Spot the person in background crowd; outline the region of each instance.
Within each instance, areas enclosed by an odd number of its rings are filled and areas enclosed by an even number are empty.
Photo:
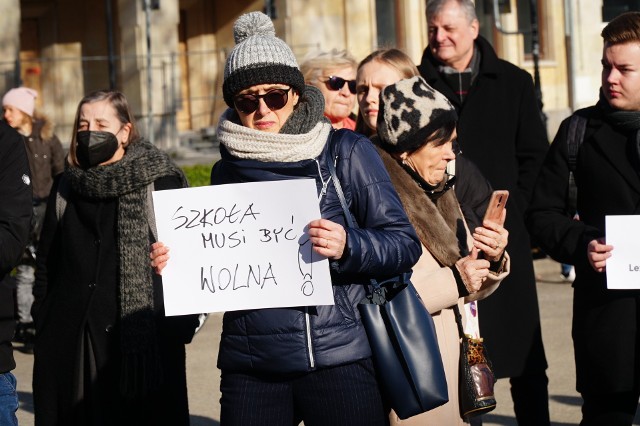
[[[30,313],[33,301],[33,291],[35,267],[35,255],[46,208],[46,201],[50,191],[54,177],[63,171],[64,165],[64,152],[60,142],[54,133],[54,125],[46,116],[35,113],[35,101],[38,95],[35,90],[24,87],[10,89],[4,96],[2,102],[5,121],[22,135],[27,152],[31,173],[33,192],[33,211],[30,238],[21,261],[16,270],[17,323],[15,341],[23,343],[25,352],[32,352],[34,333],[33,320]]]
[[[149,246],[156,241],[151,191],[186,187],[187,183],[183,173],[166,154],[140,137],[126,98],[118,91],[98,91],[87,95],[79,102],[73,128],[73,135],[65,171],[55,182],[50,196],[38,253],[33,311],[36,329],[33,382],[35,425],[189,425],[185,362],[185,344],[190,341],[198,324],[197,315],[165,317],[161,279],[152,270],[148,262]]]
[[[402,79],[412,77],[419,74],[413,61],[402,50],[392,49],[380,49],[373,52],[361,61],[357,68],[356,87],[356,96],[359,108],[355,131],[366,136],[376,135],[378,109],[379,105],[379,95],[383,88]]]
[[[29,166],[25,147],[19,134],[4,122],[0,122],[0,425],[17,426],[18,395],[16,389],[17,382],[11,371],[16,367],[11,343],[15,329],[13,288],[8,282],[7,275],[18,264],[28,240],[32,213],[32,191]]]
[[[234,26],[235,46],[226,63],[223,87],[224,98],[229,108],[222,114],[217,131],[221,146],[221,160],[212,168],[211,181],[212,185],[305,178],[316,179],[322,218],[309,222],[308,233],[315,252],[329,258],[335,305],[250,310],[225,313],[218,362],[221,373],[221,426],[279,425],[290,426],[303,422],[308,426],[320,425],[371,426],[388,424],[388,414],[381,396],[371,358],[371,350],[356,306],[370,289],[370,279],[389,277],[409,270],[421,255],[420,244],[376,151],[368,139],[347,130],[335,130],[324,116],[324,98],[317,87],[306,85],[290,46],[276,37],[272,21],[263,13],[253,12],[239,17]],[[327,163],[337,159],[336,170],[358,229],[346,228],[344,214]],[[151,252],[152,264],[160,272],[168,260],[168,248],[157,242]]]
[[[457,306],[462,315],[466,333],[478,339],[478,312],[475,306],[475,301],[489,296],[508,273],[509,263],[505,250],[508,240],[508,233],[500,224],[488,221],[470,231],[451,186],[454,179],[446,173],[448,163],[456,158],[453,147],[456,136],[457,113],[445,97],[426,84],[422,77],[416,76],[387,86],[381,91],[378,115],[377,137],[373,137],[387,170],[422,244],[422,256],[414,267],[411,280],[434,320],[448,385],[449,401],[444,405],[402,421],[392,412],[391,419],[392,425],[464,425],[458,401],[458,376],[460,351],[459,332],[453,307]],[[484,253],[484,259],[478,258],[479,249]]]
[[[386,86],[402,79],[410,78],[419,75],[417,68],[409,56],[400,50],[392,48],[376,50],[369,55],[359,64],[357,74],[357,97],[360,107],[357,122],[356,131],[370,137],[376,134],[380,99],[379,95]],[[459,153],[458,143],[455,139],[453,148],[457,155],[456,159],[449,162],[447,166],[449,174],[456,177],[454,188],[465,218],[472,229],[481,226],[482,218],[487,207],[492,191],[490,184],[474,164],[465,157]]]
[[[603,38],[602,71],[600,98],[596,105],[577,111],[562,123],[548,153],[536,184],[527,217],[529,229],[545,251],[555,260],[575,265],[572,335],[575,353],[577,388],[583,399],[581,425],[630,426],[633,422],[640,395],[640,302],[639,278],[635,278],[636,290],[611,290],[605,272],[610,258],[619,254],[607,240],[605,221],[607,215],[640,215],[640,153],[638,149],[640,126],[640,12],[627,12],[610,21],[601,33]],[[583,141],[569,142],[570,123],[577,118],[586,122]],[[567,197],[570,171],[575,178],[577,189],[577,203],[571,206],[579,211],[579,219],[575,219]],[[636,231],[631,230],[630,238],[637,239]],[[577,155],[568,154],[577,148]]]
[[[336,129],[346,128],[351,130],[355,130],[355,116],[353,112],[355,104],[355,90],[356,84],[355,79],[357,63],[351,54],[344,50],[334,49],[328,52],[315,52],[307,56],[300,66],[306,84],[316,86],[324,96],[325,106],[324,114],[331,122],[332,126]]]
[[[429,45],[425,49],[418,69],[429,85],[445,95],[458,112],[458,140],[464,156],[473,161],[495,189],[509,190],[508,211],[505,226],[510,235],[510,243],[507,249],[511,257],[511,273],[492,297],[479,301],[479,309],[482,313],[481,334],[489,350],[497,378],[509,378],[516,417],[519,425],[549,425],[547,364],[542,339],[534,270],[530,242],[523,216],[529,202],[534,183],[548,147],[548,140],[536,100],[531,76],[526,72],[505,61],[499,59],[488,41],[479,35],[479,26],[473,0],[429,0],[426,7]]]

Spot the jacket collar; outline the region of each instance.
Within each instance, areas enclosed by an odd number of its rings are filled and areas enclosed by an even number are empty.
[[[628,136],[617,131],[603,120],[601,116],[597,115],[589,120],[587,131],[587,136],[590,132],[594,132],[591,135],[595,144],[603,155],[622,176],[627,181],[630,186],[640,193],[640,178],[629,159],[629,150],[628,152],[629,141]]]

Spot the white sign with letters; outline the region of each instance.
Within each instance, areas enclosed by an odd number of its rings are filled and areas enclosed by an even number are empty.
[[[612,289],[640,289],[640,241],[637,230],[640,229],[640,216],[636,215],[610,215],[605,217],[606,235],[606,243],[613,246],[612,256],[606,260],[607,288]]]
[[[320,217],[316,185],[313,179],[291,180],[221,185],[152,192],[159,240],[170,248],[170,259],[162,273],[166,316],[176,315],[264,308],[334,304],[327,258],[314,252],[306,230],[309,222]]]

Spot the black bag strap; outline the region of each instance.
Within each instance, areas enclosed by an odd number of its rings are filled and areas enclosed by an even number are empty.
[[[328,166],[335,189],[344,213],[347,225],[350,228],[357,228],[357,225],[353,219],[346,200],[339,178],[338,178],[335,165],[336,165],[339,157],[338,156],[335,149],[340,140],[335,141],[335,130],[332,130],[330,137],[330,145],[329,149],[331,154],[328,162]],[[381,290],[381,284],[376,280],[371,278],[370,282],[375,292],[379,293]]]
[[[577,213],[577,185],[575,179],[575,174],[578,152],[583,141],[586,130],[587,118],[581,115],[573,114],[569,120],[569,125],[567,135],[568,163],[569,167],[569,184],[567,200],[567,209],[570,215],[573,216]]]
[[[467,337],[464,333],[464,329],[463,329],[461,313],[459,309],[457,302],[453,307],[454,315],[456,320],[457,326],[459,332],[459,336],[463,339],[466,339]]]
[[[354,220],[349,209],[344,192],[336,171],[336,165],[339,158],[336,152],[336,145],[340,143],[340,138],[335,138],[336,131],[332,129],[330,137],[330,145],[329,149],[331,154],[328,162],[328,166],[335,189],[344,213],[347,225],[350,228],[358,228],[357,224]],[[407,273],[403,273],[396,277],[383,281],[382,284],[377,280],[372,278],[370,282],[373,288],[374,292],[380,294],[383,284],[387,282],[397,282],[398,280],[403,283],[408,281]]]
[[[350,228],[358,228],[354,221],[351,214],[339,179],[336,170],[336,165],[338,160],[338,156],[336,152],[336,145],[340,142],[335,140],[335,130],[331,130],[329,151],[331,155],[328,162],[328,166],[335,189],[344,213],[347,225]]]

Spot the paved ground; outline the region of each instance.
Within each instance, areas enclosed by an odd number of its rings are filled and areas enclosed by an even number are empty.
[[[548,259],[534,261],[538,278],[538,290],[542,321],[543,338],[549,365],[548,373],[550,380],[549,388],[552,425],[556,426],[575,425],[579,423],[581,398],[576,392],[574,384],[575,378],[572,347],[570,334],[572,289],[570,285],[561,281],[559,265]],[[187,364],[191,421],[191,426],[219,426],[219,372],[215,367],[216,357],[220,331],[221,314],[215,314],[210,317],[187,350]],[[21,404],[18,416],[21,426],[33,426],[33,413],[31,383],[32,356],[15,351],[17,366],[15,373],[18,379],[18,388]],[[509,426],[516,425],[509,393],[508,380],[499,380],[496,391],[498,402],[498,408],[484,417],[484,426]],[[633,424],[640,425],[640,409]]]

